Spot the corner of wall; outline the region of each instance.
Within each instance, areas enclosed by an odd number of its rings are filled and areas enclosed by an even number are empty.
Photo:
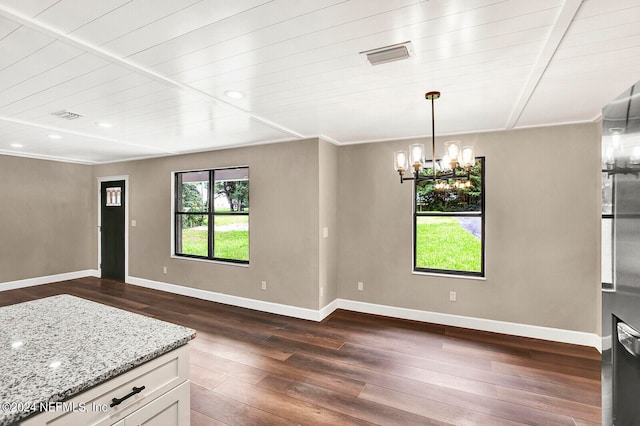
[[[319,309],[330,305],[337,297],[337,258],[338,236],[337,212],[338,168],[337,164],[338,158],[338,147],[319,138],[318,143],[318,198],[319,202],[318,217],[319,253]]]

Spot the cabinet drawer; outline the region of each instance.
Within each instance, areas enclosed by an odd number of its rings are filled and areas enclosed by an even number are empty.
[[[124,420],[124,426],[188,426],[190,422],[190,382],[187,381],[156,399],[146,405],[128,416]]]
[[[80,394],[61,404],[56,411],[52,411],[41,413],[24,421],[21,425],[28,426],[50,425],[55,426],[78,425],[112,425],[138,409],[189,379],[189,367],[188,344],[141,365],[125,373]],[[144,386],[142,390],[123,400],[120,404],[110,407],[114,398],[121,399],[132,393],[133,388],[140,388]]]

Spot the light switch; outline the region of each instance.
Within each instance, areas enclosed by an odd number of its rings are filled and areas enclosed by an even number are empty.
[[[131,226],[134,227],[138,226],[137,225],[137,224],[136,220],[132,220],[131,222]]]
[[[329,232],[328,227],[323,227],[322,232],[323,239],[324,238],[328,238],[328,234]]]

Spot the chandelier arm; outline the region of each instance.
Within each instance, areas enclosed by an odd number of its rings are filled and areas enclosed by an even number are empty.
[[[474,162],[473,150],[471,146],[462,147],[462,154],[459,141],[450,141],[446,143],[447,153],[442,159],[440,165],[442,170],[438,171],[436,161],[435,122],[435,100],[440,97],[440,92],[436,91],[425,92],[425,98],[431,101],[431,121],[432,135],[431,139],[432,157],[431,165],[432,173],[426,173],[426,167],[425,144],[417,143],[410,146],[409,156],[406,151],[394,151],[394,169],[399,172],[401,184],[406,180],[413,180],[416,184],[422,182],[433,182],[434,190],[450,190],[450,180],[454,181],[453,186],[457,189],[465,187],[471,187],[471,167]],[[411,169],[406,159],[410,159],[413,166],[413,177],[404,177],[405,172]],[[617,171],[607,171],[609,175]],[[456,172],[462,173],[458,176]],[[423,170],[423,175],[419,172]]]
[[[404,174],[400,174],[400,181],[401,185],[404,181],[410,181],[415,180],[415,177],[411,177],[411,178],[404,177]]]
[[[628,174],[633,175],[637,178],[640,178],[640,171],[636,168],[628,167],[614,166],[613,168],[607,169],[602,169],[602,172],[606,172],[607,173],[607,177],[611,177],[613,175],[621,174],[626,175]]]

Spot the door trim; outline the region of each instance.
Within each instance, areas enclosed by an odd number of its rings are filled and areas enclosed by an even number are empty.
[[[118,181],[124,181],[125,191],[125,233],[124,250],[125,254],[124,265],[124,281],[127,282],[129,278],[129,227],[129,175],[118,175],[114,176],[97,177],[97,181],[98,195],[97,199],[98,213],[98,224],[96,229],[97,235],[98,257],[97,268],[99,277],[102,277],[102,271],[101,264],[102,260],[101,245],[101,228],[102,224],[101,209],[101,182]]]

